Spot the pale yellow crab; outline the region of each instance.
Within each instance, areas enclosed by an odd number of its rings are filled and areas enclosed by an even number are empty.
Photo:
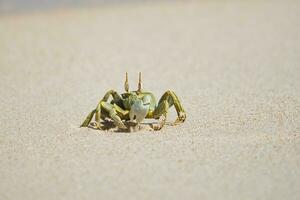
[[[174,123],[175,124],[179,123],[184,122],[186,118],[186,114],[176,94],[172,91],[166,91],[160,99],[157,105],[155,96],[150,92],[142,91],[141,73],[139,73],[139,77],[138,90],[129,92],[128,75],[126,72],[125,89],[126,93],[119,94],[113,90],[109,90],[100,101],[97,105],[95,109],[92,110],[81,125],[81,127],[87,127],[90,123],[95,114],[95,123],[97,128],[101,129],[100,124],[100,119],[104,120],[108,118],[114,121],[114,122],[119,129],[127,129],[123,122],[124,121],[128,121],[133,122],[134,120],[138,126],[145,118],[162,119],[159,124],[154,130],[158,130],[162,128],[165,124],[168,111],[169,108],[174,105],[178,117]],[[109,97],[112,97],[112,99],[109,103]]]

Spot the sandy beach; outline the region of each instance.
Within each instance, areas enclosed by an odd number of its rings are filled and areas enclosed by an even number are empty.
[[[6,15],[0,15],[0,198],[6,200],[44,199],[48,200],[105,199],[229,199],[294,200],[300,199],[300,124],[300,3],[295,1],[252,2],[194,1],[196,2],[132,3],[117,5],[106,5],[90,8],[57,9],[40,12]],[[132,90],[137,89],[138,71],[143,73],[144,89],[153,92],[158,99],[168,89],[174,90],[181,100],[187,114],[186,122],[177,126],[166,125],[160,132],[143,130],[131,133],[78,128],[86,116],[110,88],[123,93],[124,75],[127,70],[129,77],[129,83]],[[173,107],[169,112],[168,122],[175,121],[176,113]]]

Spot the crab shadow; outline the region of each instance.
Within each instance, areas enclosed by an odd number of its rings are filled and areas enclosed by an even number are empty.
[[[126,121],[125,120],[124,125],[128,128],[124,130],[123,129],[119,129],[114,123],[114,122],[109,120],[105,120],[100,122],[100,126],[102,131],[116,132],[123,133],[121,132],[126,133],[135,132],[143,130],[146,131],[157,131],[155,127],[157,124],[156,122],[144,122],[139,125],[141,126],[137,126],[135,123]],[[94,125],[96,124],[91,123],[88,127],[94,130],[100,130]]]

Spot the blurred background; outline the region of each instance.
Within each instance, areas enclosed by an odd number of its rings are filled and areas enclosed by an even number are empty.
[[[0,200],[52,199],[121,199],[245,199],[300,200],[300,195],[300,38],[300,1],[202,0],[197,1],[75,0],[0,0]],[[138,81],[138,73],[143,72],[143,89],[153,92],[158,99],[167,90],[175,91],[188,115],[186,123],[176,126],[165,126],[160,132],[146,131],[127,133],[79,128],[86,115],[93,109],[108,89],[124,92],[125,71],[129,76],[130,90],[136,90]],[[176,117],[176,112],[172,107],[168,115],[168,122],[172,123]]]
[[[57,9],[69,7],[76,7],[95,6],[99,5],[116,4],[122,4],[131,3],[146,2],[150,0],[95,0],[0,0],[0,13],[3,14],[14,13],[23,12],[27,12],[41,10],[53,9]],[[157,0],[152,0],[151,2],[155,1],[159,1]]]

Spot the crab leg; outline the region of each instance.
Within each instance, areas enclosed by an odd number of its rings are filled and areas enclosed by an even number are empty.
[[[110,96],[112,96],[113,100],[116,102],[122,101],[122,97],[117,92],[113,90],[109,90],[99,102],[97,105],[96,109],[92,110],[81,125],[81,127],[87,127],[91,121],[95,113],[95,115],[96,127],[100,129],[101,110],[101,103],[103,102],[107,102]]]
[[[91,111],[88,115],[84,121],[81,125],[80,127],[87,127],[92,119],[96,111],[96,109],[95,109]]]
[[[112,97],[115,102],[122,101],[122,98],[120,94],[119,94],[114,90],[109,90],[104,96],[101,101],[103,101],[107,102],[110,96],[112,96]]]
[[[177,113],[178,118],[176,119],[175,124],[179,122],[184,122],[186,118],[186,114],[176,94],[172,91],[168,91],[166,92],[165,92],[159,101],[157,109],[160,109],[160,104],[166,104],[163,102],[167,101],[168,105],[168,108],[174,105],[175,108]],[[156,109],[154,112],[155,113]]]
[[[129,119],[129,111],[127,110],[125,110],[120,107],[116,104],[113,104],[115,110],[116,110],[118,117],[119,115],[121,119]]]
[[[118,115],[115,106],[111,104],[103,101],[102,103],[101,101],[101,108],[106,111],[108,112],[109,116],[120,129],[126,129],[126,127],[123,123],[121,119]]]
[[[156,108],[153,113],[153,118],[155,118],[156,119],[161,117],[162,116],[163,116],[162,120],[157,128],[154,129],[159,130],[165,125],[166,122],[167,114],[169,108],[169,104],[167,100],[163,100],[162,103],[160,100],[160,102]]]

